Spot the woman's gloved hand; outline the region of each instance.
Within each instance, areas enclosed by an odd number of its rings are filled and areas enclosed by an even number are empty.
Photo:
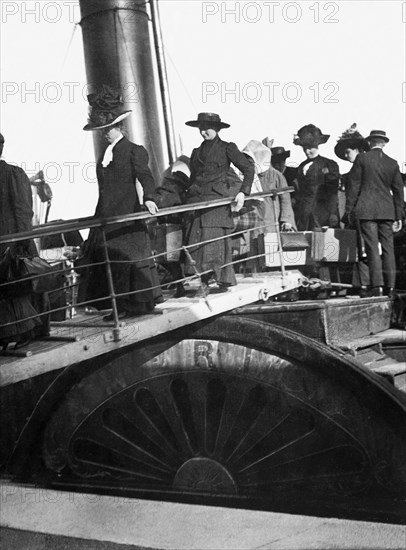
[[[291,223],[285,222],[284,221],[281,225],[281,231],[286,232],[295,232],[295,230]]]
[[[158,207],[155,202],[149,200],[144,202],[144,204],[147,209],[151,215],[155,215],[159,211]]]
[[[242,208],[244,204],[245,198],[245,196],[243,192],[239,192],[234,199],[235,201],[236,202],[231,205],[231,211],[234,212],[239,212]]]

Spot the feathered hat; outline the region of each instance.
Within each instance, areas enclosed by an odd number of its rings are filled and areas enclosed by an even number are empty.
[[[312,124],[309,124],[304,126],[298,130],[297,134],[294,135],[293,143],[300,146],[312,148],[322,144],[326,143],[330,136],[323,134],[319,128]]]
[[[342,160],[346,160],[345,155],[345,150],[349,148],[350,149],[357,149],[360,151],[369,151],[369,146],[367,142],[357,129],[357,124],[353,123],[349,128],[345,130],[339,138],[336,145],[334,149],[335,154]]]
[[[121,93],[107,85],[102,85],[101,89],[97,92],[88,95],[89,109],[88,123],[84,126],[83,130],[87,131],[91,131],[108,128],[117,124],[129,116],[132,110],[125,110],[122,98]]]

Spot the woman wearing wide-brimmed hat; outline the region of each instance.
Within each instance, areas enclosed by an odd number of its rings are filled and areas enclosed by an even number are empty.
[[[298,231],[313,230],[324,226],[339,227],[338,198],[339,172],[337,162],[319,155],[319,146],[327,142],[330,136],[323,134],[319,128],[312,124],[308,124],[300,129],[294,137],[293,143],[302,147],[307,159],[298,166],[298,193],[296,197],[295,212]]]
[[[358,155],[358,154],[369,151],[370,147],[367,141],[357,129],[357,124],[353,123],[349,128],[344,131],[337,141],[334,150],[335,154],[342,160],[346,160],[352,164],[354,163]],[[349,173],[340,176],[344,189],[346,189],[348,185],[348,177]]]
[[[369,146],[366,140],[357,129],[356,123],[353,123],[349,128],[345,130],[339,138],[334,149],[335,154],[341,159],[354,163],[358,154],[369,150]]]
[[[108,144],[97,163],[96,169],[99,188],[99,198],[94,216],[102,218],[130,214],[141,211],[142,207],[136,186],[137,179],[143,190],[143,205],[153,215],[158,209],[154,201],[155,193],[155,186],[152,174],[148,166],[148,154],[145,148],[129,141],[122,133],[122,122],[130,115],[131,111],[126,110],[119,92],[105,85],[96,93],[88,96],[90,107],[88,124],[83,129],[87,131],[102,131]],[[161,292],[150,288],[158,285],[158,278],[153,260],[147,227],[143,221],[133,221],[124,224],[110,225],[106,227],[106,237],[116,295],[138,291],[138,293],[117,297],[117,307],[120,319],[151,312],[161,296]],[[94,268],[88,288],[89,294],[88,299],[94,299],[106,295],[106,282],[104,266]],[[92,252],[94,261],[104,261],[103,248],[97,244],[97,232],[92,231],[89,241],[93,241]],[[107,303],[95,302],[96,307],[109,307]],[[112,314],[104,320],[113,320]]]
[[[218,135],[220,130],[231,126],[221,120],[219,115],[214,113],[199,113],[197,120],[187,121],[186,125],[197,128],[204,140],[201,145],[192,152],[190,164],[191,171],[190,186],[187,198],[188,203],[209,201],[234,196],[236,203],[234,210],[238,211],[243,207],[245,195],[249,195],[254,176],[254,167],[240,151],[234,143],[222,141]],[[232,261],[232,249],[229,237],[188,248],[195,263],[199,273],[205,272],[202,277],[203,293],[208,293],[207,285],[211,277],[215,278],[219,286],[225,287],[236,284],[235,272],[232,265],[224,266]],[[186,244],[200,243],[228,235],[233,232],[234,225],[231,207],[227,205],[210,209],[196,211],[191,217],[186,229]],[[231,164],[235,165],[243,173],[243,181],[233,185],[227,175]],[[193,273],[192,267],[187,262],[185,267],[187,272]]]
[[[335,154],[342,160],[346,160],[353,165],[356,159],[359,154],[369,150],[369,144],[357,129],[356,123],[353,123],[349,128],[345,130],[339,138],[334,149]],[[369,271],[364,242],[361,235],[359,219],[353,218],[352,220],[344,219],[346,228],[355,229],[357,233],[358,263],[354,265],[352,283],[354,288],[359,289],[363,292],[369,284]],[[349,178],[351,171],[341,176],[341,180],[347,196],[349,189]]]

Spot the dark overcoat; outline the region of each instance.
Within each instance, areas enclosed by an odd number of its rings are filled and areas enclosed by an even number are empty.
[[[32,230],[32,220],[33,214],[31,185],[28,177],[20,167],[8,164],[4,160],[0,160],[0,236],[23,232]],[[8,287],[1,287],[0,292],[0,326],[17,320],[16,324],[0,327],[0,343],[4,344],[13,341],[18,341],[27,337],[35,337],[34,330],[42,326],[41,320],[33,316],[38,314],[32,303],[31,297],[24,288],[13,286],[11,294]],[[9,246],[15,252],[31,255],[37,254],[34,242],[28,239],[27,241],[20,241],[12,245],[6,243],[0,245],[0,254]],[[14,295],[21,290],[22,295]],[[32,317],[24,321],[19,320],[28,317]]]
[[[397,162],[386,155],[379,146],[366,153],[358,155],[347,178],[348,188],[346,204],[346,213],[349,218],[354,218],[359,223],[360,231],[364,241],[368,264],[371,287],[378,287],[384,285],[390,289],[394,288],[396,279],[396,263],[394,249],[392,224],[394,220],[402,220],[404,199],[403,194],[403,183]],[[379,243],[381,247],[382,255],[380,254]]]
[[[249,196],[255,172],[254,166],[237,147],[235,143],[222,141],[218,136],[211,142],[203,142],[200,147],[193,150],[190,162],[191,173],[189,190],[186,203],[210,201],[227,197],[235,197],[240,191]],[[226,206],[197,212],[202,227],[214,227],[233,228],[234,224],[230,206]],[[238,179],[232,180],[226,176],[232,163],[243,173],[243,180],[238,183]]]
[[[313,159],[309,159],[301,163],[298,168],[298,192],[296,193],[295,216],[298,230],[301,231],[311,230],[325,226],[337,227],[339,224],[338,203],[339,168],[336,162],[320,155]],[[307,170],[305,168],[307,164],[311,164]]]
[[[235,197],[240,191],[249,196],[255,172],[254,165],[240,152],[235,144],[224,142],[218,136],[213,140],[203,142],[199,148],[193,150],[190,162],[191,174],[189,191],[187,197],[187,203],[212,201],[227,197]],[[232,264],[232,248],[230,239],[225,237],[233,232],[234,222],[230,205],[226,205],[206,210],[198,210],[191,214],[186,229],[186,243],[190,245],[197,244],[197,246],[188,249],[196,265],[185,265],[186,273],[193,273],[196,269],[200,272],[213,272],[217,282],[228,285],[237,284]],[[228,177],[231,162],[243,173],[243,180]]]
[[[151,303],[161,295],[160,290],[147,290],[158,285],[158,278],[152,256],[150,241],[146,225],[143,221],[132,221],[124,223],[106,226],[106,235],[109,258],[113,261],[112,266],[113,283],[116,294],[140,291],[127,297],[117,298],[118,309],[130,311],[136,308],[137,302],[147,302]],[[136,185],[136,179],[141,184],[144,202],[148,200],[154,200],[155,187],[153,177],[148,166],[148,154],[144,147],[134,144],[124,137],[113,147],[113,159],[106,167],[102,166],[103,154],[99,160],[96,167],[99,189],[99,198],[95,213],[96,217],[101,218],[125,215],[140,212],[142,208]],[[96,266],[87,274],[86,283],[80,295],[85,294],[87,301],[106,296],[108,292],[104,266]],[[103,262],[104,254],[99,229],[91,231],[85,251],[86,262],[89,258],[95,262]],[[109,302],[98,301],[95,306],[101,308],[110,306]]]
[[[296,167],[290,166],[286,166],[283,172],[283,174],[287,182],[288,186],[292,186],[296,188],[297,182],[294,180],[297,180],[298,174],[298,168]]]
[[[189,177],[182,172],[178,171],[172,174],[168,170],[163,176],[160,186],[156,189],[155,198],[155,202],[159,209],[164,208],[181,205],[185,204],[187,192],[189,185]],[[159,225],[167,223],[183,225],[184,221],[184,213],[178,213],[166,216],[161,216],[158,220]]]
[[[395,160],[386,155],[381,148],[377,147],[363,154],[358,155],[347,178],[346,214],[355,214],[357,219],[376,220],[402,220],[404,199],[403,192],[403,183],[398,164]]]
[[[4,160],[0,160],[0,236],[32,230],[33,205],[31,187],[29,179],[23,170],[19,167],[8,164]],[[7,243],[0,245],[0,252],[7,248]]]
[[[103,155],[99,159],[96,169],[99,188],[99,198],[96,209],[95,216],[99,218],[124,215],[138,212],[142,209],[136,186],[137,178],[142,187],[145,201],[154,199],[155,186],[153,177],[148,166],[148,154],[144,147],[134,144],[124,137],[113,148],[113,160],[104,168],[102,164]],[[131,259],[137,260],[137,266],[146,265],[151,261],[144,258],[151,256],[150,243],[145,223],[141,221],[135,221],[124,224],[107,226],[106,231],[107,240],[113,245],[121,248],[126,246],[127,241],[131,240]]]

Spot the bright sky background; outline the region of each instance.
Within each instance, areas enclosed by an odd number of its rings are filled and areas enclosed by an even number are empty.
[[[343,172],[347,172],[351,165],[336,158],[333,149],[339,135],[354,122],[365,136],[373,129],[385,130],[390,139],[385,151],[399,162],[402,171],[406,172],[406,2],[397,0],[267,2],[263,1],[241,2],[232,1],[206,2],[199,0],[160,0],[160,9],[176,134],[181,140],[184,154],[189,154],[201,141],[198,131],[183,125],[202,111],[217,112],[232,128],[221,132],[222,139],[236,142],[241,149],[250,139],[275,138],[275,143],[291,150],[290,163],[297,164],[304,158],[300,148],[292,144],[293,135],[303,124],[314,123],[332,137],[321,149],[321,154],[338,161]],[[0,130],[6,138],[4,158],[24,167],[30,176],[43,167],[54,194],[50,219],[79,217],[93,214],[97,199],[97,184],[95,180],[92,134],[81,130],[87,119],[86,84],[80,26],[74,26],[81,19],[77,1],[15,1],[1,0],[1,73]]]

